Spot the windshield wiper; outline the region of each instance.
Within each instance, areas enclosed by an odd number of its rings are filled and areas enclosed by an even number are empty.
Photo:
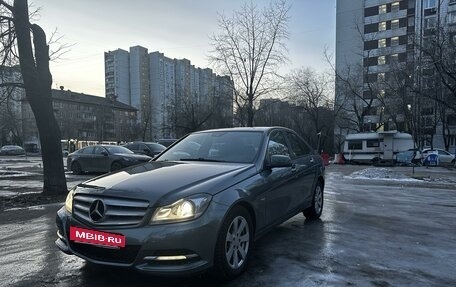
[[[178,160],[183,161],[198,161],[215,162],[227,162],[222,160],[209,159],[200,157],[201,158],[182,158]]]

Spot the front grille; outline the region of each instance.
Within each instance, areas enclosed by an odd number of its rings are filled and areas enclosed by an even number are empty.
[[[127,226],[138,225],[143,219],[147,211],[149,203],[146,201],[131,199],[108,197],[98,195],[82,194],[75,194],[73,201],[73,213],[74,217],[84,222],[90,223],[91,225],[98,226],[112,226],[116,227],[121,226]],[[103,217],[97,221],[92,220],[90,216],[90,207],[95,200],[99,200],[103,202],[105,207]]]
[[[70,246],[73,251],[88,258],[95,260],[113,263],[129,264],[133,263],[138,253],[140,246],[136,245],[128,245],[124,248],[116,249],[105,248],[82,243],[78,243],[70,241]]]

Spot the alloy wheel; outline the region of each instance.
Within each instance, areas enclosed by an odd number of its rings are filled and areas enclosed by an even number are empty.
[[[249,225],[246,219],[242,216],[238,216],[234,218],[229,227],[226,235],[225,246],[225,255],[228,265],[233,269],[237,269],[241,267],[244,263],[246,261],[249,249],[250,236],[249,229]]]

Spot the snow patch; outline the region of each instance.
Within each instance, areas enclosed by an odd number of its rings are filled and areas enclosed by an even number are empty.
[[[39,173],[29,172],[22,171],[6,170],[1,170],[0,168],[0,179],[5,178],[12,178],[27,177],[31,176],[40,175]]]
[[[358,171],[354,172],[350,175],[344,177],[351,179],[358,179],[369,180],[373,179],[378,180],[397,181],[416,182],[420,182],[421,180],[409,177],[401,173],[396,172],[389,168],[368,168]]]

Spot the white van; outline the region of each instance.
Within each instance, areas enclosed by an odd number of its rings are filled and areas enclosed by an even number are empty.
[[[384,132],[377,132],[350,134],[347,135],[344,143],[344,149],[343,153],[346,161],[354,163],[375,163],[381,160],[386,161],[390,161],[392,162],[398,152],[409,150],[414,148],[414,144],[412,136],[407,133],[403,133],[396,131],[388,131]]]

